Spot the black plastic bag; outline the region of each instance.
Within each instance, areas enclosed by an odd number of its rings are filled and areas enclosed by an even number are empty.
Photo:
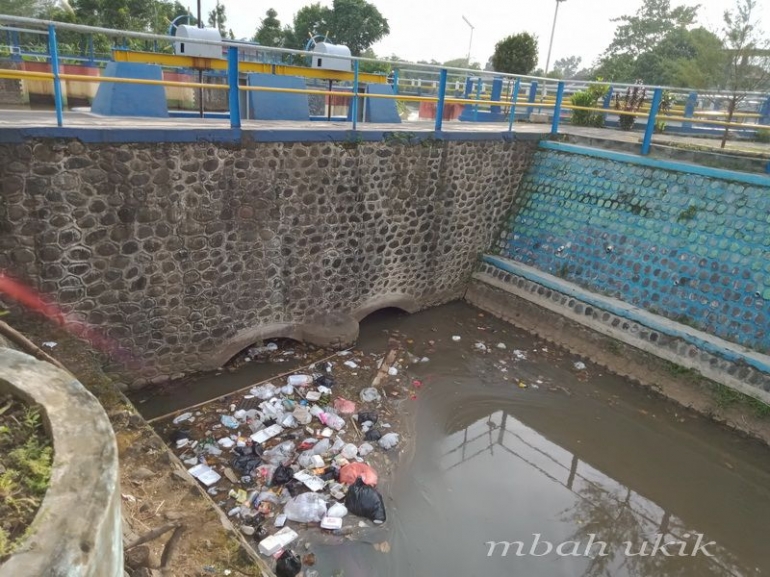
[[[365,437],[364,437],[366,441],[371,441],[375,442],[379,440],[382,436],[382,433],[377,429],[371,429],[365,433]]]
[[[179,440],[186,439],[190,439],[190,432],[187,430],[173,430],[169,435],[169,439],[171,443],[176,444]]]
[[[261,459],[255,456],[240,456],[233,459],[231,463],[234,469],[245,475],[251,475],[252,471],[260,465]]]
[[[294,471],[290,467],[280,464],[276,469],[273,474],[271,485],[273,486],[280,485],[284,485],[293,479]]]
[[[377,490],[365,484],[360,476],[356,481],[348,490],[345,499],[345,506],[352,514],[366,518],[376,523],[383,523],[386,519],[386,513],[383,498]]]
[[[315,386],[323,386],[329,388],[333,387],[335,383],[334,379],[328,375],[321,375],[316,377],[314,381]]]
[[[306,487],[302,482],[295,479],[291,479],[285,486],[291,497],[293,497],[306,491]]]
[[[298,555],[291,550],[285,550],[277,562],[276,569],[276,577],[295,577],[302,571],[302,564]]]
[[[365,422],[369,421],[373,424],[378,422],[378,414],[373,411],[371,412],[362,412],[358,414],[358,424],[362,424]]]

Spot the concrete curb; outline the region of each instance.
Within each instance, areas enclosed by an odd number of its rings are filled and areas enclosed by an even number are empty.
[[[42,407],[44,423],[53,440],[54,456],[51,483],[31,528],[31,534],[22,545],[21,549],[0,567],[0,577],[63,575],[70,577],[123,577],[123,552],[117,444],[107,416],[95,397],[68,373],[23,353],[0,347],[0,392],[13,394]]]
[[[591,293],[562,280],[517,263],[496,257],[487,257],[487,262],[482,265],[480,272],[474,275],[474,280],[524,299],[610,337],[674,363],[695,370],[706,378],[770,404],[770,375],[766,370],[768,357],[689,327],[636,308],[611,298]]]

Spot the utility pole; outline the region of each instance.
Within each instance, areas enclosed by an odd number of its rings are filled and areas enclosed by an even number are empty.
[[[475,28],[463,14],[462,18],[466,24],[470,27],[470,36],[468,52],[467,61],[467,67],[470,68],[471,50],[472,46],[473,34]]]
[[[556,5],[551,34],[547,56],[544,75],[546,78],[549,70],[552,49],[555,31],[559,8],[560,3],[566,0],[556,0]],[[547,95],[546,81],[543,81],[543,98]]]

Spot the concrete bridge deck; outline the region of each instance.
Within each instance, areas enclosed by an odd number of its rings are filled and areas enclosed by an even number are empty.
[[[181,132],[195,131],[195,141],[208,134],[216,141],[233,133],[226,118],[173,118],[105,117],[82,111],[66,111],[64,117],[64,128],[57,127],[54,111],[45,110],[0,109],[0,141],[14,140],[21,136],[18,131],[31,131],[25,136],[74,136],[73,131],[108,131],[111,138],[93,138],[97,140],[146,141],[178,140]],[[350,122],[309,121],[305,122],[244,120],[240,130],[256,134],[258,140],[290,140],[301,139],[310,141],[352,139],[353,130]],[[724,150],[719,149],[719,139],[656,133],[653,137],[653,145],[744,155],[770,159],[770,143],[742,141],[730,141]],[[562,124],[559,128],[559,135],[568,140],[618,143],[626,152],[641,144],[643,134],[637,131],[627,132],[611,128],[576,127]],[[506,123],[474,123],[455,121],[444,121],[440,137],[447,140],[484,140],[510,137]],[[399,124],[359,123],[354,136],[364,141],[381,140],[384,134],[399,133],[414,133],[418,139],[435,133],[434,121],[409,121]],[[550,125],[518,122],[513,127],[513,139],[539,139],[550,135]]]

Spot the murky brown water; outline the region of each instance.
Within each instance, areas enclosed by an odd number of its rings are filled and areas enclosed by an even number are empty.
[[[588,363],[587,370],[577,370],[573,363],[579,359],[541,342],[464,304],[457,303],[410,316],[377,316],[363,323],[360,347],[366,351],[385,351],[388,329],[397,329],[414,339],[415,352],[420,355],[430,339],[437,341],[429,363],[416,365],[411,372],[425,383],[415,404],[417,418],[414,457],[401,465],[397,474],[383,489],[389,516],[387,525],[373,533],[371,541],[389,541],[390,552],[380,552],[369,543],[341,540],[340,544],[313,544],[321,577],[427,576],[622,577],[770,575],[770,549],[764,541],[770,522],[770,451],[661,400]],[[660,534],[664,542],[683,541],[688,545],[671,545],[653,555],[625,555],[628,542],[632,553],[638,553],[644,540],[653,543]],[[506,557],[500,544],[490,557],[489,542],[522,541],[522,549],[512,543]],[[574,556],[547,554],[546,540],[554,546],[576,540],[560,550]],[[703,542],[717,542],[696,555],[690,554],[700,534]],[[604,557],[598,543],[585,555],[591,536],[607,545]],[[484,354],[473,346],[480,340],[492,348]],[[540,545],[533,550],[534,534],[540,534]],[[527,359],[517,359],[516,350],[522,351]],[[494,347],[499,341],[507,344],[504,350]],[[152,399],[139,408],[152,409]]]

